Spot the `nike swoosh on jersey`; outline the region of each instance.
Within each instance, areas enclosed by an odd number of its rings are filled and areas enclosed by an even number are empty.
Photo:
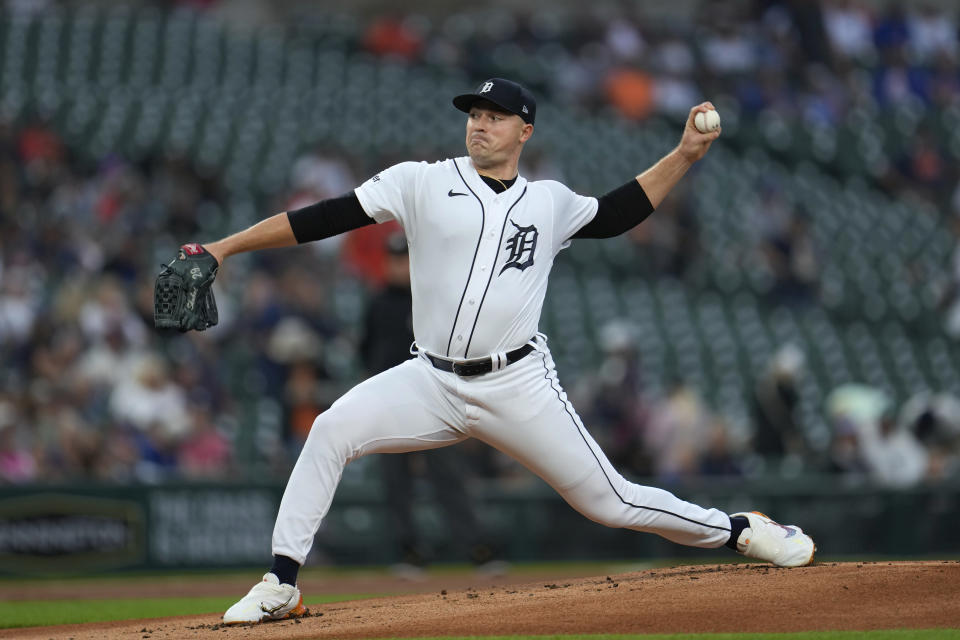
[[[465,196],[469,195],[465,193],[454,192],[452,189],[448,191],[448,197],[461,196]]]

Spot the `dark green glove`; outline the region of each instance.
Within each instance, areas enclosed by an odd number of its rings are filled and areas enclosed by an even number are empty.
[[[155,327],[163,329],[177,329],[182,332],[193,330],[202,331],[218,323],[218,314],[214,295],[211,287],[219,266],[217,260],[198,243],[182,245],[177,256],[157,277],[155,285],[154,304],[154,315]]]

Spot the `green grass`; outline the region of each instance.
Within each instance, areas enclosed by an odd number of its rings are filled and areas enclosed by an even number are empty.
[[[0,584],[35,585],[69,582],[105,584],[144,581],[152,583],[159,581],[176,582],[186,577],[223,578],[257,579],[264,571],[263,565],[240,569],[214,569],[136,570],[94,574],[86,573],[45,573],[38,575],[0,574]],[[603,573],[636,571],[680,564],[705,564],[702,560],[689,559],[661,559],[642,561],[631,560],[526,562],[512,564],[509,575],[554,573],[567,575],[574,571],[599,575]],[[364,566],[336,566],[304,567],[299,574],[302,578],[323,579],[334,579],[341,576],[358,577],[393,576],[390,566],[378,565]],[[427,568],[427,576],[462,575],[474,571],[473,565],[466,563],[437,563]],[[743,561],[735,556],[732,561]]]
[[[236,601],[236,597],[156,598],[140,598],[97,600],[32,600],[0,602],[0,628],[14,628],[68,624],[215,613],[221,614]],[[305,606],[377,596],[344,594],[306,598]]]
[[[640,634],[588,635],[522,636],[479,636],[422,638],[418,640],[692,640],[855,640],[951,640],[960,638],[960,630],[892,630],[870,631],[775,633],[753,633],[733,634],[729,633],[707,634],[656,634],[646,635]]]

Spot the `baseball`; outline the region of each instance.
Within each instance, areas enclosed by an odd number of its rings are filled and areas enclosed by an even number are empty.
[[[708,133],[720,128],[720,118],[717,111],[712,109],[704,112],[698,112],[695,116],[695,127],[702,133]]]

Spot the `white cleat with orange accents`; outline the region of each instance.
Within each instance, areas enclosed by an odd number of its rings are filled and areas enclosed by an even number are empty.
[[[303,616],[307,611],[303,605],[302,596],[298,588],[287,584],[281,584],[274,573],[266,573],[261,582],[256,585],[240,600],[229,608],[222,617],[225,624],[255,623],[267,620],[279,620]]]
[[[742,516],[748,520],[749,526],[743,530],[737,541],[737,551],[747,557],[767,561],[779,567],[798,567],[812,564],[816,547],[811,537],[803,533],[802,528],[792,525],[781,525],[760,512],[741,512],[730,515],[731,517]]]

